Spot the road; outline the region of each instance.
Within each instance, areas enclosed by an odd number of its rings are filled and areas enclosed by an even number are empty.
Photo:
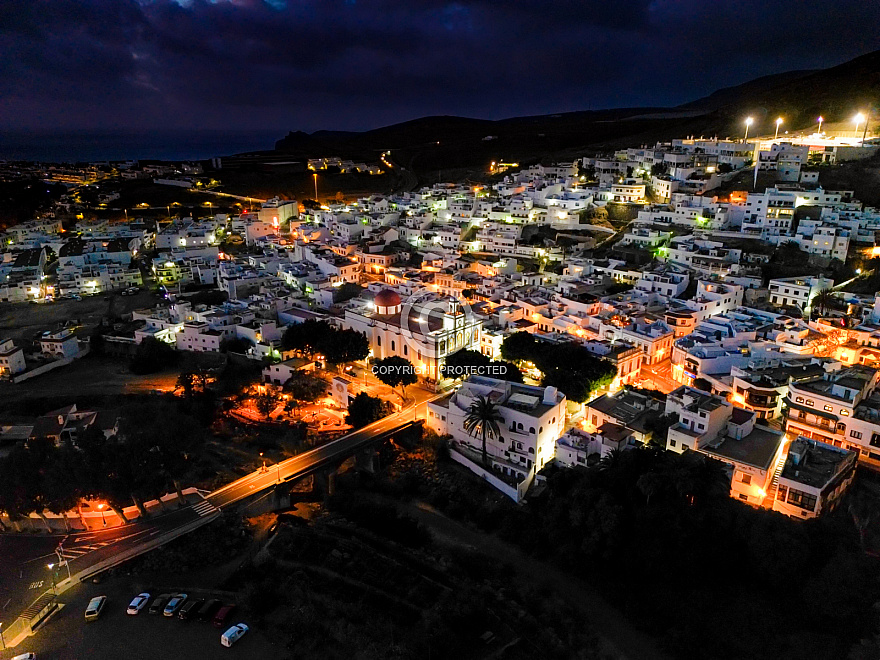
[[[6,629],[18,615],[38,597],[53,587],[53,581],[60,582],[68,577],[68,567],[71,575],[84,571],[172,532],[216,513],[217,508],[201,499],[194,504],[143,521],[137,520],[127,525],[95,531],[52,535],[0,534],[0,620]],[[62,556],[67,565],[60,566],[56,550],[60,543],[63,547]],[[56,565],[54,571],[47,566],[51,563]]]
[[[270,466],[265,471],[260,469],[208,495],[205,499],[189,506],[141,521],[137,520],[127,525],[102,530],[51,536],[11,534],[0,535],[0,621],[6,629],[24,609],[53,586],[53,582],[60,582],[68,577],[68,568],[71,575],[86,574],[123,553],[150,548],[149,544],[175,532],[179,532],[201,519],[216,515],[219,510],[258,493],[272,489],[276,483],[293,480],[339,464],[363,447],[369,446],[375,437],[413,421],[425,407],[425,401],[415,401],[411,405],[368,426],[315,449]],[[56,549],[60,543],[65,564],[59,567]],[[56,564],[54,571],[48,567],[49,563]]]
[[[325,467],[332,466],[353,455],[359,447],[369,445],[375,436],[392,430],[415,419],[419,409],[423,407],[423,403],[405,408],[400,412],[388,416],[370,425],[310,451],[267,467],[266,471],[258,470],[208,495],[206,500],[214,506],[221,509],[269,488],[280,482],[293,480],[316,472]]]

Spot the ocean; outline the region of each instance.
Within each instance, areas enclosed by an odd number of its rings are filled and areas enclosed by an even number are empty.
[[[0,160],[22,160],[44,162],[85,162],[116,160],[196,160],[239,153],[273,149],[275,142],[286,135],[284,131],[203,131],[173,130],[175,131],[111,132],[83,131],[77,132],[44,132],[0,131]]]

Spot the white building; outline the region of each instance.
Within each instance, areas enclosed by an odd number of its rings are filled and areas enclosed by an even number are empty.
[[[472,462],[481,463],[482,439],[468,433],[464,426],[470,407],[481,396],[496,404],[501,419],[498,423],[501,432],[499,437],[487,439],[486,448],[489,464],[487,468],[517,484],[526,481],[553,459],[556,439],[562,435],[565,423],[566,397],[552,387],[544,388],[518,384],[482,376],[470,376],[460,389],[442,398],[428,403],[427,425],[439,434],[452,436],[452,450],[462,452]]]
[[[23,351],[20,347],[16,347],[12,339],[0,340],[0,378],[9,378],[26,370],[26,365]]]

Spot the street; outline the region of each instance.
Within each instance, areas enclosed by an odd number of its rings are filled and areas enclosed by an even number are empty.
[[[53,589],[53,582],[58,583],[68,578],[68,567],[71,575],[88,570],[125,552],[129,552],[145,544],[215,513],[216,508],[203,501],[193,505],[142,521],[137,520],[127,525],[96,531],[57,535],[0,534],[0,622],[7,629],[21,612],[42,594]],[[67,564],[59,567],[56,549],[63,542],[63,557]]]

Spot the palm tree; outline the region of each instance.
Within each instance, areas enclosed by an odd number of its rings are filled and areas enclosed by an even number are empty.
[[[482,446],[482,459],[485,466],[488,462],[487,453],[487,438],[498,439],[501,433],[499,423],[504,421],[496,403],[479,394],[476,399],[470,405],[463,424],[464,430],[471,436],[481,438]]]
[[[820,315],[824,315],[830,309],[833,302],[833,293],[831,289],[826,288],[817,292],[811,302],[813,309],[818,308]]]

